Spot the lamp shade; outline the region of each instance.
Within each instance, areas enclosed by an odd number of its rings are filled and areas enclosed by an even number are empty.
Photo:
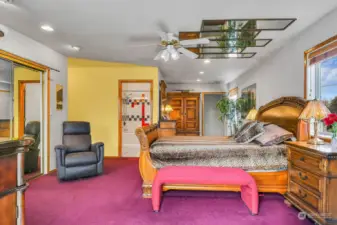
[[[173,111],[173,109],[170,105],[166,105],[164,111],[167,113],[169,113]]]
[[[246,118],[246,120],[256,120],[256,116],[258,111],[255,109],[251,109],[248,114]]]
[[[309,101],[305,108],[302,112],[299,118],[299,119],[304,120],[309,120],[313,118],[313,119],[320,120],[324,119],[330,112],[328,108],[324,105],[324,103],[318,100],[311,100],[313,101]]]

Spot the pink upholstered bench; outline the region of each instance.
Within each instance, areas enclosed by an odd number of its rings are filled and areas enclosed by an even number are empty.
[[[161,197],[162,189],[162,185],[167,184],[218,184],[229,185],[240,185],[241,189],[241,197],[244,202],[251,212],[252,216],[258,214],[258,210],[259,200],[257,186],[255,181],[253,177],[248,173],[241,169],[237,168],[211,167],[189,166],[169,166],[163,168],[159,170],[155,178],[154,182],[152,186],[152,204],[154,212],[158,212],[160,208]]]

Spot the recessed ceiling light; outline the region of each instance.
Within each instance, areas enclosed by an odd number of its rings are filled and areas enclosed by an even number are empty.
[[[80,47],[78,46],[70,46],[71,49],[75,51],[80,51]]]
[[[203,61],[205,62],[203,63],[207,64],[211,62],[209,59],[207,59]]]
[[[228,57],[233,58],[237,58],[238,56],[238,54],[234,53],[230,53],[232,54],[228,54]]]
[[[41,29],[47,31],[48,32],[52,32],[55,30],[49,25],[45,25],[47,24],[43,25],[42,24]]]
[[[201,71],[198,73],[203,74],[204,74],[204,71]]]
[[[200,82],[201,82],[201,79],[198,79],[195,81]]]

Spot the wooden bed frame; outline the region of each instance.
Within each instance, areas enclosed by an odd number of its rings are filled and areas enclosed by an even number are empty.
[[[271,102],[260,108],[257,115],[257,121],[269,122],[280,126],[294,133],[299,141],[307,140],[309,136],[309,127],[307,123],[298,119],[307,102],[304,99],[296,97],[282,97]],[[144,198],[151,198],[152,195],[151,190],[153,181],[158,170],[153,166],[150,154],[150,146],[158,137],[158,129],[156,124],[148,126],[139,128],[136,129],[136,134],[140,142],[141,150],[139,161],[139,166],[140,174],[143,180],[143,184],[142,186]],[[287,171],[280,171],[276,172],[250,172],[256,181],[260,192],[271,192],[283,194],[286,192],[287,188],[288,178]],[[172,190],[197,190],[220,191],[240,191],[240,186],[218,185],[182,185],[176,184],[174,185],[164,185],[163,191]]]

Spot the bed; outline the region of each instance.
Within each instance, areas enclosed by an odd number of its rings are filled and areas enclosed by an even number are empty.
[[[141,151],[139,161],[139,170],[143,181],[142,188],[144,198],[151,198],[151,193],[152,183],[157,172],[161,168],[168,165],[196,165],[240,167],[250,173],[256,181],[260,192],[271,192],[283,194],[287,191],[287,149],[284,144],[267,147],[261,147],[255,143],[243,144],[238,144],[230,137],[207,137],[203,136],[197,137],[188,136],[158,137],[158,126],[155,124],[144,127],[137,128],[136,133],[141,146]],[[293,133],[297,139],[303,141],[308,139],[309,135],[309,125],[305,122],[297,119],[307,103],[304,99],[296,97],[282,97],[271,102],[261,107],[258,111],[256,120],[275,124]],[[164,185],[163,190],[194,190],[227,191],[238,191],[241,189],[237,186],[219,185],[183,185],[176,184],[172,185]]]

